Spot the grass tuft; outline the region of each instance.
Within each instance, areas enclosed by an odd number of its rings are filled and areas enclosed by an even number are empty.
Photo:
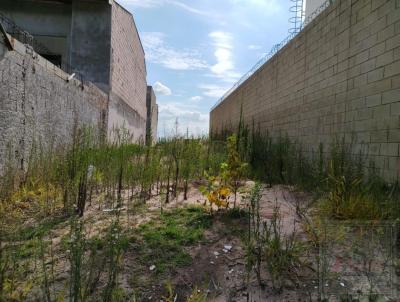
[[[185,249],[185,247],[193,245],[204,240],[204,230],[210,227],[212,223],[211,217],[205,210],[199,207],[177,208],[169,212],[164,212],[158,220],[151,221],[139,227],[139,235],[133,239],[137,245],[141,261],[145,266],[155,265],[158,273],[173,270],[179,267],[185,266],[190,264],[192,259]]]

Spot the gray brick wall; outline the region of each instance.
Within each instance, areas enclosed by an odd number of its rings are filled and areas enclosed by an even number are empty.
[[[10,159],[20,168],[25,170],[33,144],[44,148],[61,146],[71,141],[74,128],[80,124],[93,125],[100,135],[105,130],[107,114],[107,97],[102,91],[92,84],[85,85],[74,79],[67,81],[68,75],[35,53],[29,48],[15,40],[13,42],[15,50],[9,51],[6,47],[0,33],[0,175],[6,161]]]
[[[399,149],[400,141],[400,6],[398,0],[338,0],[316,18],[298,35],[210,113],[210,132],[215,133],[237,126],[242,106],[244,120],[249,126],[253,125],[274,136],[287,134],[291,138],[302,143],[310,152],[318,147],[319,143],[330,144],[334,138],[345,138],[345,142],[354,142],[354,154],[361,150],[368,156],[367,165],[373,162],[380,170],[381,175],[389,182],[400,178],[400,167]]]
[[[144,52],[132,15],[117,3],[113,1],[112,8],[112,18],[111,41],[112,52],[111,57],[111,100],[110,104],[109,127],[119,127],[124,126],[134,135],[135,139],[145,139],[146,131],[146,117],[147,113],[146,106],[146,88],[147,90],[145,59]]]

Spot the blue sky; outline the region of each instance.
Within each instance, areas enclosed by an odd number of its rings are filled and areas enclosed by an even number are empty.
[[[159,106],[159,117],[158,132],[159,136],[170,135],[177,117],[179,131],[186,134],[187,128],[190,133],[196,135],[208,133],[209,117],[209,110],[223,94],[266,53],[270,51],[271,47],[280,42],[288,35],[290,0],[123,0],[117,1],[133,14],[146,53],[147,75],[148,82],[155,89]]]

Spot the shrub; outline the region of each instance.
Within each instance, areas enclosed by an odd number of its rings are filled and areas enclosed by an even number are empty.
[[[333,219],[348,220],[354,219],[365,220],[373,220],[386,219],[390,216],[391,208],[390,202],[387,196],[384,193],[378,196],[371,192],[370,187],[363,182],[363,179],[355,176],[351,178],[348,176],[335,172],[333,167],[330,169],[327,181],[329,189],[320,202],[320,208],[323,215]]]

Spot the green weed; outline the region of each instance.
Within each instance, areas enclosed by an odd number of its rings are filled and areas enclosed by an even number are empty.
[[[155,264],[157,272],[161,273],[167,271],[173,270],[178,267],[189,265],[192,261],[190,256],[183,247],[192,245],[204,239],[204,230],[210,227],[212,222],[210,217],[202,208],[192,207],[187,208],[175,209],[170,212],[164,212],[157,221],[152,221],[140,226],[138,230],[140,235],[136,239],[136,243],[142,264],[149,266]]]

